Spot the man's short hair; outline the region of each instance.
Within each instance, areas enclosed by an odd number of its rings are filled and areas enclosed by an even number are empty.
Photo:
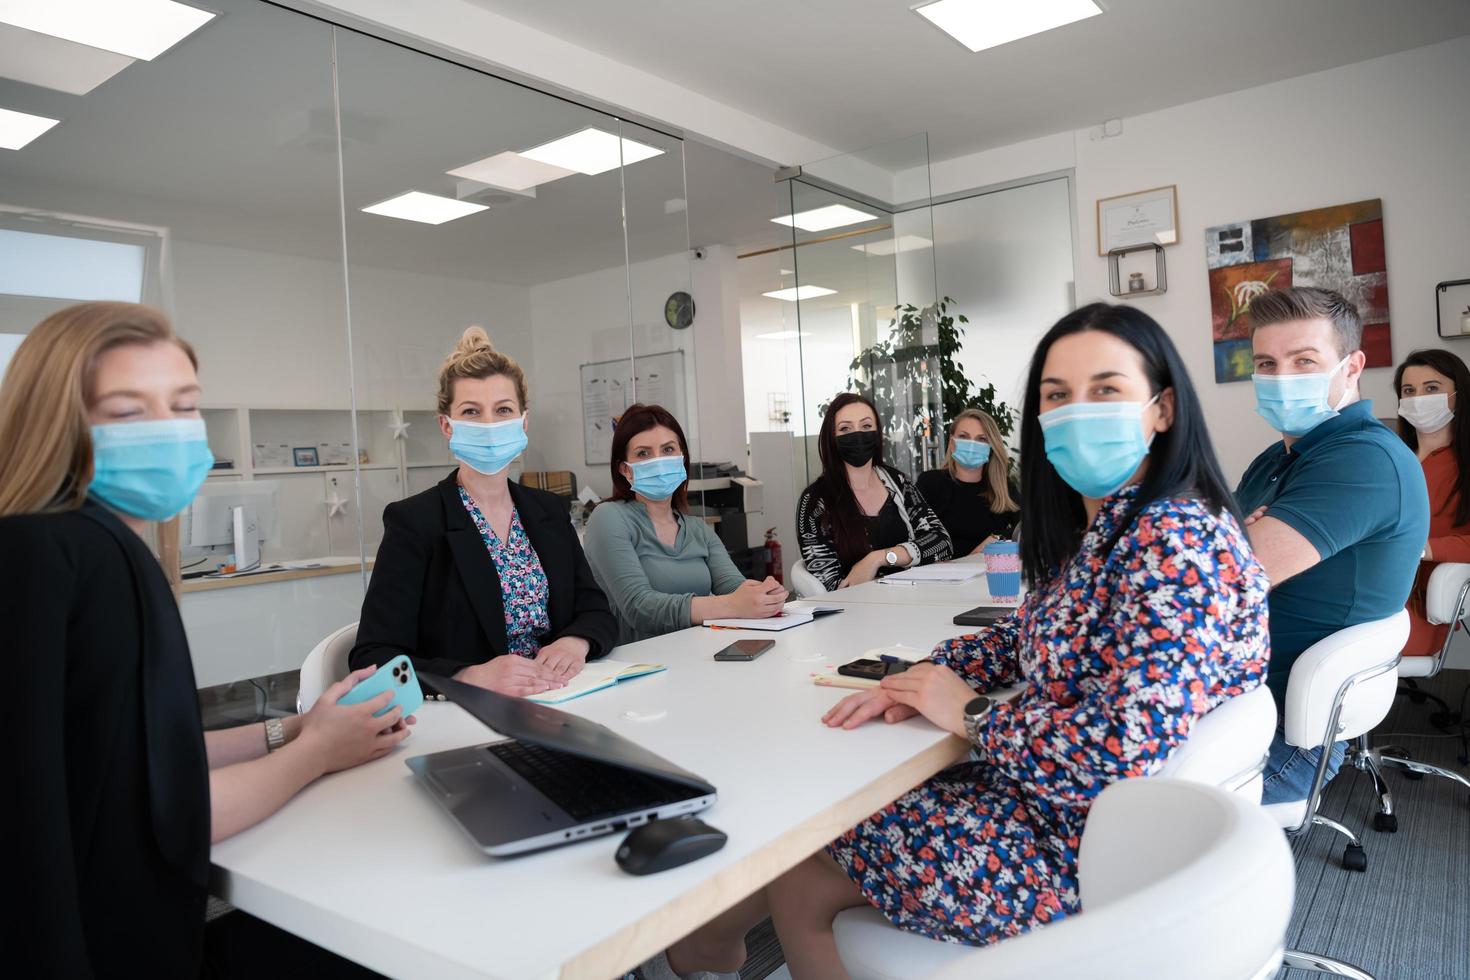
[[[1355,304],[1336,291],[1315,287],[1289,287],[1263,293],[1252,299],[1249,309],[1252,336],[1257,328],[1284,322],[1300,320],[1328,319],[1333,327],[1339,358],[1360,350],[1363,330],[1361,316]]]

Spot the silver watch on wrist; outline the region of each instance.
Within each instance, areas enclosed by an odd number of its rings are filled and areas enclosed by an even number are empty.
[[[282,720],[278,718],[265,719],[264,724],[268,754],[277,750],[286,744],[286,734]]]
[[[885,561],[888,566],[896,566],[898,563],[898,556],[896,550],[888,550],[885,555]]]
[[[964,708],[963,722],[966,739],[973,745],[978,745],[980,741],[979,734],[979,727],[991,710],[994,704],[993,699],[985,696],[977,696],[967,703]]]

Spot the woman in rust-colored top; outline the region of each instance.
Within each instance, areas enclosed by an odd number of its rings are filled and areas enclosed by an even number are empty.
[[[1399,397],[1399,434],[1420,459],[1428,488],[1431,517],[1429,537],[1408,607],[1412,622],[1410,636],[1402,655],[1432,655],[1442,648],[1449,626],[1429,624],[1425,616],[1425,598],[1429,576],[1439,562],[1470,562],[1470,495],[1465,492],[1466,463],[1470,463],[1470,426],[1461,426],[1458,411],[1458,391],[1470,391],[1470,371],[1459,357],[1445,350],[1429,349],[1412,352],[1395,373],[1395,390]]]

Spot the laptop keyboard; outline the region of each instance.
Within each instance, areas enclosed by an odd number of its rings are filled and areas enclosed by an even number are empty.
[[[489,751],[579,822],[623,814],[688,799],[697,794],[693,789],[631,770],[531,744],[508,740],[488,746]]]

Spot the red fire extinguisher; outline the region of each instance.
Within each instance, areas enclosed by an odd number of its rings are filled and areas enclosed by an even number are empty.
[[[782,553],[782,547],[776,536],[776,530],[774,527],[767,530],[765,537],[765,547],[767,559],[766,566],[766,574],[777,582],[784,584]]]

